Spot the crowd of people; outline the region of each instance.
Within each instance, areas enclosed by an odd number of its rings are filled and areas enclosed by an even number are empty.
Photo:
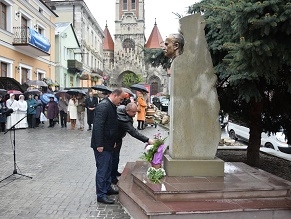
[[[118,169],[120,152],[122,144],[122,140],[128,132],[133,137],[141,141],[149,144],[153,144],[154,140],[150,139],[137,131],[144,129],[145,113],[147,105],[147,93],[137,92],[137,99],[134,103],[130,95],[119,88],[106,95],[101,100],[93,95],[92,90],[86,98],[83,94],[72,95],[69,99],[65,92],[61,94],[56,102],[54,96],[50,96],[48,104],[43,104],[38,95],[29,95],[27,101],[22,94],[17,101],[12,93],[9,98],[5,103],[0,95],[0,115],[1,131],[5,131],[13,126],[16,128],[37,128],[43,121],[43,115],[49,122],[49,128],[53,128],[58,120],[62,128],[66,128],[69,121],[71,129],[75,129],[77,119],[80,125],[79,130],[84,130],[84,120],[86,110],[87,116],[88,131],[92,130],[91,145],[93,149],[96,162],[96,191],[97,201],[108,204],[113,204],[114,200],[107,196],[120,193],[112,184],[117,184],[119,174]],[[133,119],[136,115],[137,112],[138,125],[137,129],[133,127]],[[6,115],[7,109],[10,109],[11,115]]]

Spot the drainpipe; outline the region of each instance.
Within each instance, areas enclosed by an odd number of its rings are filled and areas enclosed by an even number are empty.
[[[73,26],[75,29],[75,5],[73,5]]]

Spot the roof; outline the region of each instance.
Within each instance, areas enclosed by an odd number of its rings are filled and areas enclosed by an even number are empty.
[[[71,22],[60,22],[55,24],[56,26],[55,31],[55,35],[59,35],[65,31],[70,25],[71,27],[72,31],[75,37],[76,41],[78,45],[79,48],[80,46],[80,45],[77,37],[75,31]]]
[[[104,30],[105,39],[104,37],[103,46],[103,50],[109,50],[114,51],[114,43],[108,28],[107,23]]]
[[[54,24],[56,25],[55,32],[56,35],[61,34],[64,30],[65,32],[65,29],[69,26],[70,26],[71,23],[69,22],[62,22]]]
[[[153,29],[145,46],[146,48],[150,48],[152,49],[157,48],[161,48],[161,44],[163,43],[163,40],[160,33],[158,28],[156,22],[155,23]]]

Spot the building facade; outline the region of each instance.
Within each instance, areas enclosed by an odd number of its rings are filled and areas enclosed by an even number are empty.
[[[104,34],[98,23],[83,0],[61,0],[57,1],[51,0],[45,0],[46,3],[53,11],[59,15],[55,22],[70,22],[73,26],[78,40],[80,44],[80,49],[75,49],[74,52],[75,55],[81,55],[81,60],[82,66],[79,71],[75,71],[75,75],[78,86],[85,87],[90,87],[97,83],[102,83],[103,79],[103,61],[104,57],[102,44],[103,45]]]
[[[150,89],[151,96],[162,92],[167,94],[167,88],[168,78],[166,71],[161,68],[154,68],[145,64],[143,52],[144,47],[153,49],[160,48],[160,46],[163,41],[155,22],[155,24],[152,32],[147,42],[146,43],[145,30],[145,19],[144,0],[116,0],[115,28],[114,41],[111,36],[108,25],[107,24],[104,31],[105,37],[103,46],[104,54],[104,72],[108,78],[107,81],[109,86],[113,87],[124,86],[123,81],[125,74],[132,74],[142,79],[141,83],[150,85]]]
[[[32,0],[28,1],[22,0],[15,1],[11,0],[0,0],[0,7],[1,14],[0,19],[0,69],[1,77],[8,77],[16,79],[20,84],[24,84],[28,80],[40,80],[46,78],[55,81],[55,54],[54,50],[55,44],[55,21],[57,14],[50,10],[44,2],[37,0]]]
[[[73,27],[70,22],[62,22],[60,23],[56,23],[55,38],[56,63],[56,79],[59,83],[60,89],[71,87],[78,87],[77,81],[79,77],[78,76],[82,70],[81,54],[75,54],[74,52],[80,50],[80,45],[77,38]]]

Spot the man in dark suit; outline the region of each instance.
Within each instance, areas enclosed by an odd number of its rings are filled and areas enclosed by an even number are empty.
[[[137,110],[137,105],[134,103],[129,103],[125,106],[126,105],[121,105],[117,107],[118,123],[118,133],[116,142],[116,146],[113,151],[112,161],[112,165],[111,180],[112,184],[117,184],[118,182],[117,176],[119,176],[118,168],[120,152],[122,144],[122,140],[126,135],[126,133],[128,133],[133,137],[145,143],[151,144],[150,145],[154,143],[154,140],[147,137],[140,133],[134,128],[133,123],[133,117],[135,117]]]
[[[115,200],[110,198],[106,195],[118,194],[118,190],[111,187],[111,181],[112,159],[113,150],[116,144],[118,130],[117,107],[123,100],[125,94],[122,89],[115,89],[109,96],[109,97],[103,100],[96,106],[95,111],[93,124],[93,128],[91,142],[91,146],[94,152],[97,170],[96,173],[96,189],[97,201],[107,204],[113,204]]]
[[[87,118],[88,130],[89,132],[92,128],[92,127],[94,116],[95,109],[98,103],[98,101],[97,97],[94,97],[92,92],[89,92],[89,97],[85,99],[85,104],[87,111]]]

